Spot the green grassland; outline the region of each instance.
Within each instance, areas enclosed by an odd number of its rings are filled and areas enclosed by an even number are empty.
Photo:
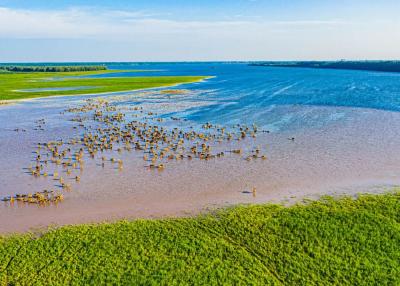
[[[241,206],[193,218],[125,221],[107,224],[70,226],[50,230],[40,235],[36,234],[16,235],[0,238],[0,283],[7,285],[171,285],[184,285],[400,285],[400,192],[381,195],[360,195],[358,199],[346,198],[337,199],[325,198],[319,201],[287,207],[275,205]]]
[[[30,72],[26,73],[20,72],[16,73],[8,72],[0,73],[0,100],[11,100],[33,98],[48,96],[65,95],[69,95],[92,94],[109,92],[128,91],[146,88],[151,88],[165,86],[170,86],[181,83],[187,83],[201,80],[205,78],[200,76],[179,76],[135,77],[106,77],[98,78],[78,77],[100,74],[122,72],[114,70],[102,70],[100,71],[78,72],[48,72]],[[22,90],[44,88],[60,88],[83,87],[87,89],[75,90],[40,91],[28,92]]]

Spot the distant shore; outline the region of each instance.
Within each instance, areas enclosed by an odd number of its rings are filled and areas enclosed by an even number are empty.
[[[60,72],[71,72],[104,71],[108,68],[104,65],[74,65],[70,66],[60,65],[28,65],[24,64],[14,65],[4,65],[0,64],[0,73],[9,72],[51,72],[55,73]]]
[[[248,64],[252,66],[273,67],[303,68],[331,69],[352,70],[376,71],[385,72],[400,72],[400,61],[301,61],[297,62],[293,61],[294,62],[261,62]]]

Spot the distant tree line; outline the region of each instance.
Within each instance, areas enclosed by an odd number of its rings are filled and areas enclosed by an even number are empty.
[[[310,61],[288,62],[261,62],[249,64],[256,66],[282,67],[296,67],[309,68],[332,69],[337,69],[360,70],[376,71],[391,72],[400,72],[400,61],[347,61],[344,60],[340,61]]]
[[[22,66],[0,66],[0,72],[71,72],[86,71],[90,71],[107,70],[106,66],[102,65],[98,65],[94,66],[95,65],[85,66],[26,66],[20,65]]]

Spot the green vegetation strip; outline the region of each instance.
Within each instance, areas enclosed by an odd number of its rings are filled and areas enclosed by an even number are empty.
[[[81,66],[77,65],[69,66],[46,66],[42,65],[38,66],[20,65],[0,65],[0,72],[67,72],[86,71],[90,71],[107,70],[106,66],[102,65],[91,65]]]
[[[77,77],[80,76],[88,76],[108,73],[125,72],[123,71],[109,70],[103,71],[78,72],[68,72],[48,73],[44,72],[24,73],[0,73],[0,100],[11,100],[33,98],[48,96],[93,94],[102,93],[128,91],[146,88],[152,88],[166,86],[171,86],[176,84],[194,82],[207,78],[200,76],[163,76],[141,77],[120,77],[116,76],[102,77]],[[25,90],[40,89],[56,89],[58,88],[78,88],[75,90],[43,90],[29,92]],[[86,87],[83,89],[78,89],[81,87]]]
[[[191,218],[126,221],[109,224],[70,226],[48,231],[42,235],[16,235],[0,239],[0,283],[11,285],[101,285],[105,284],[120,285],[171,285],[175,284],[194,285],[371,285],[398,285],[400,278],[400,192],[382,195],[361,195],[358,199],[344,198],[337,200],[326,198],[320,201],[289,207],[274,205],[242,206],[220,211],[214,214]]]

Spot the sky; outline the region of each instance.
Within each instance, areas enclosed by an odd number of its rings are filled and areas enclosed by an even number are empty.
[[[400,59],[400,0],[392,0],[229,0],[104,0],[88,1],[74,0],[0,0],[0,62],[58,62],[81,61],[182,61],[287,60],[337,60],[341,59],[358,60]]]

